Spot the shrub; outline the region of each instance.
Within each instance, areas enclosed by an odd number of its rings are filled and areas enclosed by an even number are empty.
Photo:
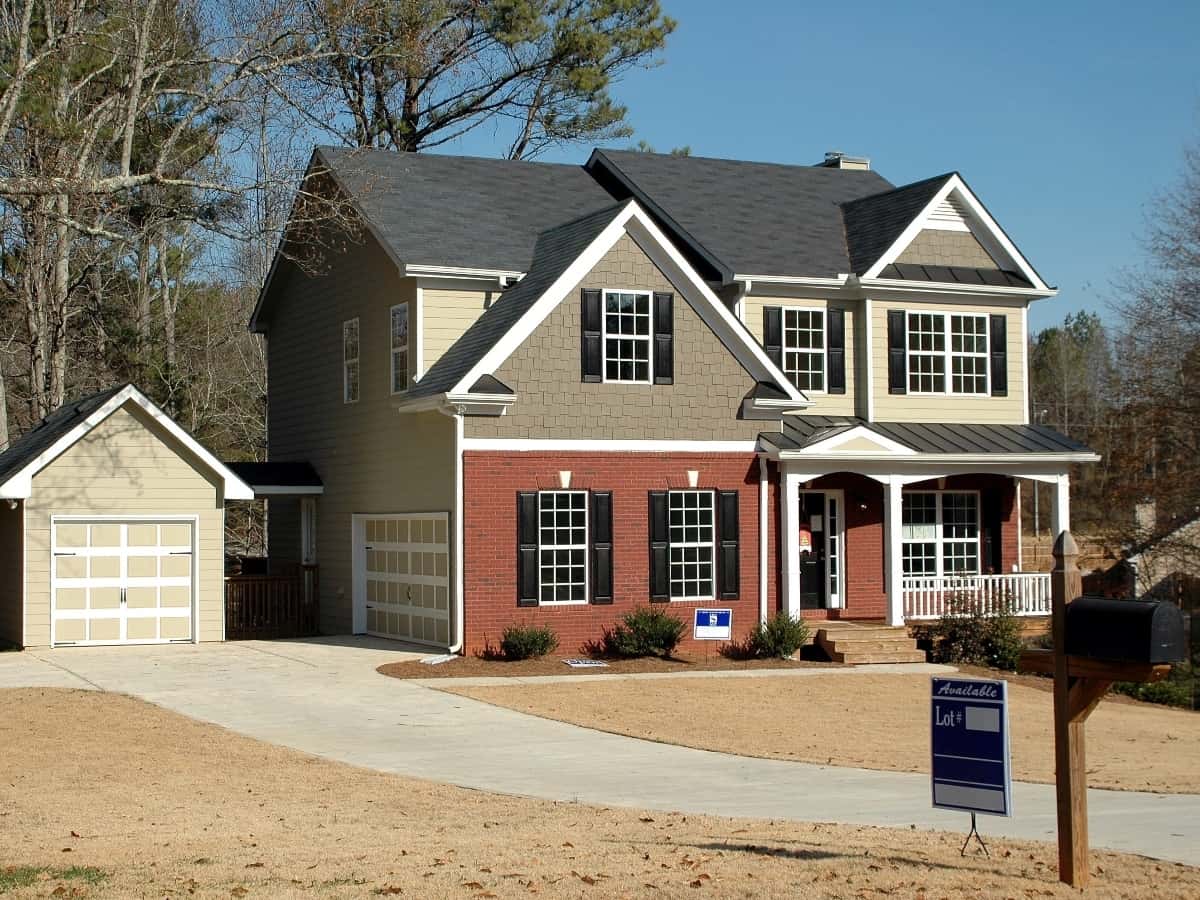
[[[1113,685],[1114,692],[1123,694],[1145,702],[1184,708],[1192,708],[1192,692],[1189,685],[1176,680],[1165,680],[1159,682],[1147,683],[1119,682]]]
[[[745,640],[743,655],[756,658],[773,658],[788,659],[807,642],[810,632],[809,626],[802,618],[794,617],[787,611],[780,611],[772,618],[758,624]]]
[[[558,639],[555,633],[549,626],[529,625],[507,626],[502,633],[500,645],[505,659],[515,661],[545,656],[558,648]]]
[[[602,646],[605,654],[618,657],[632,658],[656,655],[668,658],[680,642],[686,625],[681,619],[658,609],[642,607],[623,615],[622,623],[604,631],[602,638]]]
[[[947,599],[946,612],[930,630],[932,658],[936,662],[982,665],[1009,671],[1015,670],[1024,646],[1018,619],[1005,609],[989,614],[980,613],[972,595],[963,593]]]

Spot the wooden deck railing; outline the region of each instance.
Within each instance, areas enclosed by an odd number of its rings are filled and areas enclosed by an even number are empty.
[[[261,639],[314,636],[318,633],[319,583],[317,565],[304,565],[287,574],[269,575],[234,575],[225,577],[226,640]]]
[[[1046,616],[1050,614],[1050,575],[1046,573],[1013,573],[998,575],[972,575],[945,577],[905,577],[902,581],[905,618],[912,620],[940,618],[952,604],[966,605],[984,614],[994,614],[1006,609],[1015,616]]]

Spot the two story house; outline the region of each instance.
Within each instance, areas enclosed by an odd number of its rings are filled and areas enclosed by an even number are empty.
[[[1021,571],[1018,479],[1052,483],[1054,529],[1068,528],[1070,467],[1098,459],[1094,452],[1028,419],[1027,314],[1030,303],[1055,294],[956,172],[896,188],[861,160],[834,154],[814,167],[595,150],[584,166],[320,148],[310,173],[337,186],[361,219],[362,235],[329,255],[316,273],[279,256],[253,316],[252,328],[266,337],[269,386],[268,436],[271,461],[312,464],[324,487],[320,496],[287,497],[288,484],[276,485],[268,519],[271,557],[320,563],[322,631],[376,634],[469,653],[482,649],[512,623],[547,623],[573,651],[638,604],[661,603],[688,620],[694,607],[732,608],[735,637],[781,609],[813,619],[883,620],[893,625],[938,615],[951,595],[1032,614],[1049,609],[1048,577]]]

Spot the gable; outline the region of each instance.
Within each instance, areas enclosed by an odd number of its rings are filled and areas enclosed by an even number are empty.
[[[754,439],[763,423],[738,419],[743,399],[758,382],[710,328],[685,295],[687,287],[669,278],[630,233],[624,233],[492,374],[515,392],[518,401],[501,417],[466,419],[466,431],[469,437],[704,440],[713,439]],[[674,384],[584,383],[581,379],[582,289],[623,289],[674,293]]]
[[[925,228],[919,232],[896,259],[896,263],[986,269],[999,268],[997,263],[971,231]]]

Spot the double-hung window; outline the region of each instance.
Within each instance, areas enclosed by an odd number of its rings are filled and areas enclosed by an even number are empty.
[[[714,598],[714,557],[715,533],[714,494],[708,490],[679,490],[668,493],[669,557],[670,599],[675,600],[701,600]]]
[[[543,491],[538,493],[538,524],[539,581],[538,598],[541,603],[585,603],[587,598],[588,512],[588,493],[584,491]]]
[[[902,558],[904,575],[912,577],[933,577],[978,574],[980,533],[979,496],[976,492],[922,491],[904,493],[902,505]]]
[[[610,382],[650,383],[651,377],[651,294],[646,292],[611,291],[605,290],[604,295],[604,329],[603,334],[604,380]]]
[[[825,390],[825,315],[823,310],[785,307],[782,311],[783,369],[797,388],[803,391],[818,392]]]
[[[408,339],[409,329],[408,302],[392,306],[390,312],[390,368],[391,382],[390,389],[392,394],[401,393],[407,390],[409,386],[408,361]]]
[[[988,389],[988,317],[983,315],[908,312],[907,317],[907,352],[908,392],[913,393],[984,395]]]
[[[360,351],[359,318],[354,318],[343,322],[343,397],[344,403],[353,403],[359,401],[360,385]]]

